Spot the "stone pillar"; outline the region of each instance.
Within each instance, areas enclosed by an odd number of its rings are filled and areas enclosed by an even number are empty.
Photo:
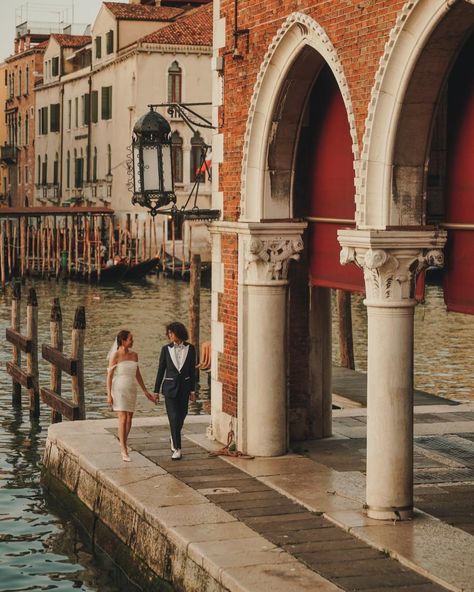
[[[353,262],[363,269],[366,288],[366,304],[368,311],[368,377],[367,412],[367,516],[377,519],[407,519],[412,516],[413,504],[413,325],[415,284],[418,273],[429,265],[443,266],[443,248],[446,238],[445,232],[417,231],[366,231],[348,230],[337,233],[342,248],[341,264]]]
[[[288,444],[287,355],[288,344],[286,331],[287,321],[287,304],[288,266],[290,261],[299,258],[299,254],[303,249],[301,234],[305,224],[296,224],[297,228],[277,235],[269,235],[269,225],[255,225],[240,236],[241,269],[239,273],[241,282],[239,316],[239,359],[241,367],[239,373],[239,448],[245,453],[257,456],[276,456],[286,453]]]

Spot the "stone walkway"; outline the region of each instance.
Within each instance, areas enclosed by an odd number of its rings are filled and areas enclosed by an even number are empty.
[[[401,564],[384,553],[376,550],[322,516],[320,512],[313,512],[220,458],[209,456],[208,452],[188,438],[184,437],[183,458],[180,462],[171,461],[168,442],[169,432],[166,426],[136,428],[130,442],[133,449],[139,452],[180,480],[207,497],[211,502],[237,518],[241,522],[309,567],[344,590],[350,591],[401,590],[416,592],[433,592],[446,590]],[[185,431],[192,437],[203,434],[206,424],[194,424]],[[235,540],[218,543],[221,552],[234,553]],[[301,458],[297,457],[285,457],[296,466]]]
[[[365,487],[366,410],[362,407],[334,410],[332,438],[300,443],[284,457],[247,459],[209,456],[221,446],[205,437],[209,416],[188,416],[184,430],[183,460],[171,462],[166,417],[136,418],[130,438],[132,463],[122,463],[117,445],[115,420],[96,420],[52,425],[49,430],[44,462],[52,477],[66,485],[130,550],[133,557],[140,557],[157,574],[172,583],[176,590],[216,592],[334,592],[338,590],[432,592],[444,590],[474,592],[474,404],[446,405],[415,405],[415,500],[417,508],[414,521],[393,523],[371,520],[364,515]]]

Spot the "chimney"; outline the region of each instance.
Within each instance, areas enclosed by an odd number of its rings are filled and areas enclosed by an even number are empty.
[[[153,6],[160,5],[160,0],[129,0],[129,3],[132,4],[146,5]]]

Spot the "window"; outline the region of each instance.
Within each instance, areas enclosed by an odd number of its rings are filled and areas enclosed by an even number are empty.
[[[114,49],[114,32],[115,31],[111,30],[106,33],[106,53],[109,54],[113,53]]]
[[[199,132],[196,132],[191,140],[190,168],[190,181],[193,182],[199,179],[202,181],[204,180],[204,174],[199,172],[201,166],[203,141],[201,136],[200,136]]]
[[[19,97],[22,93],[22,71],[20,68],[19,72],[18,85],[18,95]]]
[[[43,107],[38,110],[39,122],[39,133],[40,135],[44,135],[48,133],[48,107]]]
[[[82,153],[80,158],[77,157],[77,153],[76,152],[75,165],[75,187],[80,189],[83,185],[83,166],[84,162],[83,160]]]
[[[99,95],[98,91],[92,91],[91,111],[92,119],[92,123],[97,123],[98,121],[98,95]]]
[[[18,117],[18,124],[17,122],[18,130],[18,145],[21,146],[22,144],[22,119],[20,114]]]
[[[72,121],[72,100],[68,100],[68,129],[71,129]]]
[[[29,117],[27,112],[25,115],[25,144],[29,144]]]
[[[8,87],[8,72],[5,68],[4,75],[4,82],[6,87]]]
[[[16,74],[12,73],[11,78],[11,85],[10,94],[10,98],[12,98],[14,97],[15,79],[15,75]]]
[[[67,152],[66,171],[66,187],[69,188],[70,188],[70,183],[71,163],[71,158],[70,151]]]
[[[47,155],[45,155],[45,159],[43,163],[42,164],[42,181],[41,181],[43,186],[47,185],[47,162],[48,160]]]
[[[94,147],[93,162],[92,180],[95,182],[96,180],[97,182],[97,147]]]
[[[100,59],[102,56],[102,41],[100,36],[99,36],[95,38],[95,51],[96,59]]]
[[[29,66],[26,66],[25,83],[25,94],[27,95],[29,92],[29,75],[30,69],[29,71]]]
[[[81,99],[82,105],[82,124],[87,126],[90,122],[90,96],[87,92],[86,94],[82,95]]]
[[[54,104],[50,105],[50,131],[53,132],[59,132],[60,130],[60,104],[58,103],[59,104]]]
[[[41,158],[39,155],[37,158],[37,182],[39,186],[41,183],[41,177],[42,167]]]
[[[53,165],[53,184],[58,186],[59,182],[59,159],[58,154],[56,151],[55,158]]]
[[[29,172],[28,167],[26,164],[24,167],[24,183],[27,184],[28,184],[29,180]]]
[[[18,185],[21,185],[22,183],[22,174],[21,167],[18,167],[17,180],[18,178]]]
[[[112,161],[111,146],[112,145],[108,144],[107,149],[107,175],[111,175],[112,169]]]
[[[168,71],[168,102],[173,103],[181,103],[182,76],[182,71],[179,66],[178,62],[174,61],[171,65]]]
[[[173,177],[175,182],[179,183],[183,183],[183,141],[178,132],[174,131],[171,137],[171,151],[172,157]]]
[[[107,87],[102,87],[101,92],[102,90],[101,101],[101,120],[107,120],[112,118],[112,85]]]
[[[75,127],[77,128],[79,125],[79,100],[77,96],[75,99]]]
[[[52,65],[51,74],[54,78],[55,77],[59,75],[59,57],[53,57],[52,60]]]

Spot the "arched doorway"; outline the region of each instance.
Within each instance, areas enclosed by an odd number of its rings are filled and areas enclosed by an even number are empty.
[[[318,339],[313,341],[307,325],[327,319],[327,302],[308,302],[308,268],[300,264],[289,272],[289,260],[306,256],[301,234],[308,223],[302,220],[302,208],[310,213],[309,205],[300,203],[295,186],[299,141],[314,91],[325,99],[328,112],[336,105],[332,122],[340,127],[342,115],[345,130],[344,141],[350,175],[353,179],[354,159],[352,151],[357,149],[351,106],[344,74],[336,52],[323,30],[307,15],[293,14],[280,29],[262,66],[261,75],[257,81],[247,129],[242,175],[242,226],[239,239],[239,255],[241,262],[239,277],[239,337],[238,446],[246,453],[265,456],[280,455],[288,450],[290,424],[293,436],[299,438],[329,435],[331,431],[330,381],[315,373],[330,353],[330,314],[328,328],[317,331]],[[288,308],[293,306],[304,303],[299,319],[307,318],[301,334],[292,335],[294,325],[288,324]],[[339,268],[336,228],[332,228],[332,255]],[[263,339],[272,345],[268,350],[254,346]],[[299,373],[296,368],[300,347],[304,353],[299,359]],[[353,180],[349,195],[353,205]],[[329,131],[321,129],[316,135],[322,136]],[[308,318],[310,309],[315,313],[313,319]],[[310,358],[318,361],[310,365]]]

